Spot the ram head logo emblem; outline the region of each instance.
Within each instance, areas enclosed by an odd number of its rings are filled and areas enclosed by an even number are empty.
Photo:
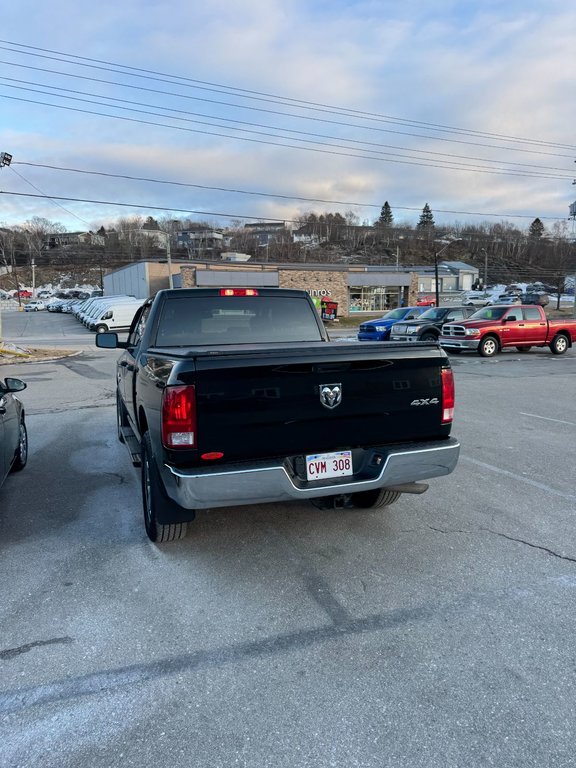
[[[340,383],[336,384],[320,385],[319,389],[320,395],[320,400],[323,406],[330,409],[337,407],[342,401],[342,385]]]

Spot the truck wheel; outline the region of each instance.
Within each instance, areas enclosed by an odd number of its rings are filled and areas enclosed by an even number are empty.
[[[434,342],[438,340],[438,338],[435,334],[428,332],[429,333],[425,333],[421,338],[421,341],[432,341]]]
[[[157,512],[159,507],[165,507],[175,504],[166,495],[162,489],[160,476],[153,456],[150,437],[147,431],[143,436],[141,445],[142,453],[142,495],[145,527],[149,539],[154,542],[164,542],[178,540],[184,538],[187,532],[187,523],[183,522],[167,524],[160,524],[157,520]]]
[[[122,433],[122,428],[129,426],[126,409],[124,405],[121,400],[119,393],[116,390],[116,403],[117,425],[117,432],[118,438],[121,443],[126,442]]]
[[[105,325],[98,325],[97,327],[96,325],[95,332],[98,333],[108,332],[108,327]]]
[[[480,343],[478,350],[479,354],[484,357],[489,357],[493,356],[498,353],[499,349],[499,345],[497,339],[492,336],[486,336]]]
[[[390,505],[399,499],[401,493],[397,491],[391,491],[384,488],[361,492],[351,494],[348,506],[352,508],[361,509],[371,509],[382,508]]]
[[[14,461],[11,468],[11,471],[20,471],[26,466],[28,455],[28,444],[27,431],[24,419],[22,419],[20,423],[19,432],[19,442]]]
[[[559,334],[555,336],[549,346],[553,354],[560,355],[565,353],[568,349],[569,345],[567,337],[563,334]]]

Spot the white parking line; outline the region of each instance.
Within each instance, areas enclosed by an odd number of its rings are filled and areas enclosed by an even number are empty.
[[[539,482],[530,479],[524,476],[469,457],[461,454],[460,459],[498,474],[506,476],[544,491],[551,494],[571,501],[576,499],[576,494],[564,492]]]
[[[567,425],[576,426],[576,423],[569,421],[556,419],[548,417],[539,416],[539,415],[522,412],[519,414],[539,419],[546,420]]]

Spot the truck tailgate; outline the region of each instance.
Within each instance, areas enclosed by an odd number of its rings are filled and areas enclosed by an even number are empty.
[[[284,349],[256,345],[211,351],[189,350],[181,364],[176,363],[171,383],[195,383],[198,413],[197,442],[199,452],[222,451],[227,461],[280,456],[408,441],[436,440],[449,435],[450,425],[441,425],[442,403],[441,368],[450,366],[446,354],[435,346],[418,344],[418,350],[388,343],[364,345],[331,342],[311,344],[304,348],[289,345]],[[320,395],[324,388],[341,393],[341,401],[336,405]]]

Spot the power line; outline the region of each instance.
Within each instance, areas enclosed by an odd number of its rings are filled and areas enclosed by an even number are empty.
[[[181,187],[224,192],[244,195],[314,203],[381,209],[381,204],[352,201],[340,201],[280,194],[204,185],[178,181],[135,176],[83,169],[65,167],[22,161],[13,161],[12,164],[28,166],[102,177],[123,179],[131,181],[140,181],[148,183],[171,185]],[[498,217],[505,217],[536,218],[536,215],[524,215],[471,212],[451,211],[434,208],[435,212],[466,215]],[[421,208],[398,206],[391,205],[392,210],[421,211]],[[559,217],[547,217],[539,216],[540,219],[545,218],[556,221]]]
[[[541,140],[462,128],[417,120],[394,117],[371,112],[342,107],[267,93],[246,88],[241,88],[141,68],[44,48],[17,43],[7,40],[0,40],[2,44],[16,46],[16,48],[6,48],[0,45],[3,49],[14,53],[59,61],[76,66],[115,72],[137,78],[163,82],[177,81],[177,84],[204,90],[216,90],[216,92],[261,101],[273,100],[273,103],[296,107],[303,109],[322,112],[333,111],[337,114],[382,122],[390,122],[402,125],[417,126],[425,129],[459,133],[464,135],[494,138],[503,141],[555,147],[576,151],[575,145],[552,142],[545,142]],[[68,57],[65,59],[55,59],[47,53]]]
[[[90,226],[89,222],[88,222],[73,212],[67,209],[55,200],[54,200],[49,196],[44,194],[38,187],[28,180],[11,166],[10,170],[14,173],[23,181],[27,184],[50,200],[58,207],[62,210],[86,224]]]
[[[352,201],[340,201],[281,194],[205,185],[144,177],[140,177],[123,174],[115,174],[107,172],[95,171],[21,161],[12,161],[15,164],[83,174],[151,183],[171,185],[181,187],[224,192],[244,195],[304,202],[351,206],[381,208],[380,204],[365,203]]]
[[[95,105],[116,108],[117,104],[110,104],[91,100],[103,98],[108,101],[120,103],[119,108],[155,116],[161,116],[193,123],[220,128],[226,126],[180,117],[182,115],[218,120],[239,125],[276,131],[283,130],[296,135],[295,139],[300,141],[299,136],[327,139],[339,141],[339,137],[286,128],[281,129],[273,126],[223,117],[217,117],[168,107],[151,105],[108,96],[103,96],[74,89],[69,89],[48,85],[50,89],[65,92],[65,95],[50,93],[34,88],[22,87],[22,85],[13,85],[9,83],[6,87],[35,93],[78,101]],[[404,152],[435,156],[439,158],[447,157],[459,160],[473,160],[486,163],[494,163],[503,161],[444,153],[429,150],[411,149],[390,145],[347,138],[346,141],[367,147],[376,147],[400,150]],[[504,165],[526,168],[563,172],[562,168],[548,167],[516,162],[504,162]],[[146,110],[134,109],[132,107],[143,107],[161,109],[167,112],[177,113],[177,115],[165,115]],[[35,86],[39,84],[7,77],[0,77],[1,80]],[[398,155],[392,152],[392,156],[405,157],[411,158],[411,155]],[[466,169],[473,170],[477,167],[465,165]],[[328,146],[343,147],[339,144],[329,144]],[[89,99],[78,98],[82,96],[88,96],[93,98]],[[260,135],[274,136],[278,135],[265,133]],[[260,134],[259,130],[247,132]],[[230,126],[235,130],[247,130],[237,128]],[[293,138],[278,136],[278,138]],[[372,152],[378,150],[367,149]]]
[[[163,207],[137,203],[130,203],[59,196],[52,196],[0,190],[0,195],[10,195],[20,197],[36,198],[74,202],[87,203],[97,205],[106,205],[122,207],[199,215],[209,217],[222,217],[232,219],[248,219],[258,221],[267,221],[278,222],[278,217],[255,216],[242,214],[193,210],[181,208]],[[443,209],[434,209],[436,213],[444,213],[454,215],[484,216],[486,217],[530,219],[536,218],[534,214],[479,213],[475,212]],[[390,206],[394,210],[421,211],[423,208],[398,206]],[[559,217],[543,216],[537,216],[542,220],[558,221]],[[294,219],[283,219],[284,222],[300,224],[302,220]]]
[[[0,46],[5,50],[22,55],[29,55],[51,59],[47,54],[54,54],[68,57],[64,59],[55,59],[72,65],[112,71],[110,67],[122,68],[116,72],[140,78],[154,80],[161,78],[170,78],[182,85],[209,90],[215,89],[219,92],[246,98],[261,100],[273,99],[275,103],[279,103],[315,111],[335,110],[339,114],[358,117],[365,119],[422,127],[428,130],[437,130],[460,133],[466,135],[495,138],[504,141],[519,142],[536,145],[553,146],[576,151],[576,146],[562,143],[546,142],[540,140],[473,130],[422,121],[399,118],[381,114],[324,104],[312,101],[280,96],[259,91],[220,84],[116,63],[18,43],[12,41],[0,40],[5,45],[16,46],[16,49]],[[159,82],[171,82],[162,79]]]
[[[174,96],[181,99],[199,101],[229,107],[237,107],[241,109],[277,115],[294,119],[325,123],[345,127],[350,127],[375,132],[388,133],[415,138],[431,139],[438,141],[494,149],[503,149],[494,145],[465,141],[437,136],[429,136],[386,129],[369,125],[362,126],[357,123],[350,123],[305,115],[301,115],[256,107],[249,105],[226,102],[156,89],[108,80],[54,70],[30,66],[4,61],[0,62],[7,65],[51,74],[93,82],[168,96]],[[572,158],[572,155],[544,152],[540,150],[517,147],[506,147],[506,151],[536,154],[546,156]],[[46,87],[58,90],[69,90],[57,86],[47,85]],[[564,146],[540,142],[538,146]],[[25,82],[12,78],[4,77],[0,79]],[[485,134],[490,137],[497,137],[497,134]],[[406,149],[390,145],[384,145],[399,149]],[[475,131],[469,135],[481,135]],[[457,135],[466,135],[463,130]],[[510,137],[509,141],[518,141]],[[75,93],[83,93],[71,89]],[[404,150],[408,151],[421,151],[419,150]]]
[[[562,176],[551,174],[515,171],[503,169],[490,169],[474,166],[466,166],[462,167],[457,163],[453,165],[430,163],[406,159],[398,159],[378,156],[393,153],[384,153],[373,150],[365,150],[369,155],[352,152],[344,152],[314,147],[310,147],[253,138],[246,136],[233,136],[229,134],[192,128],[178,125],[174,126],[163,123],[94,111],[75,107],[71,107],[17,97],[0,95],[2,98],[40,105],[73,112],[93,115],[140,124],[168,128],[185,132],[236,139],[241,141],[272,146],[296,149],[303,151],[362,159],[380,162],[384,162],[423,167],[429,167],[460,171],[471,171],[496,175],[500,175],[557,180],[572,179],[574,175]],[[334,146],[344,149],[355,149],[339,145],[333,145],[323,142],[309,142],[327,147]],[[280,136],[273,136],[288,141],[299,140]],[[261,135],[269,135],[254,131],[249,131]]]
[[[95,200],[91,199],[67,197],[61,196],[50,196],[38,194],[23,193],[0,190],[0,194],[22,197],[58,200],[69,202],[74,202],[87,203],[97,205],[108,205],[122,207],[128,207],[138,209],[173,212],[191,214],[204,216],[223,217],[231,219],[249,219],[257,221],[272,221],[277,222],[278,218],[267,217],[204,211],[164,207],[135,203],[128,203],[116,201]],[[290,223],[300,223],[295,220],[284,219]]]

